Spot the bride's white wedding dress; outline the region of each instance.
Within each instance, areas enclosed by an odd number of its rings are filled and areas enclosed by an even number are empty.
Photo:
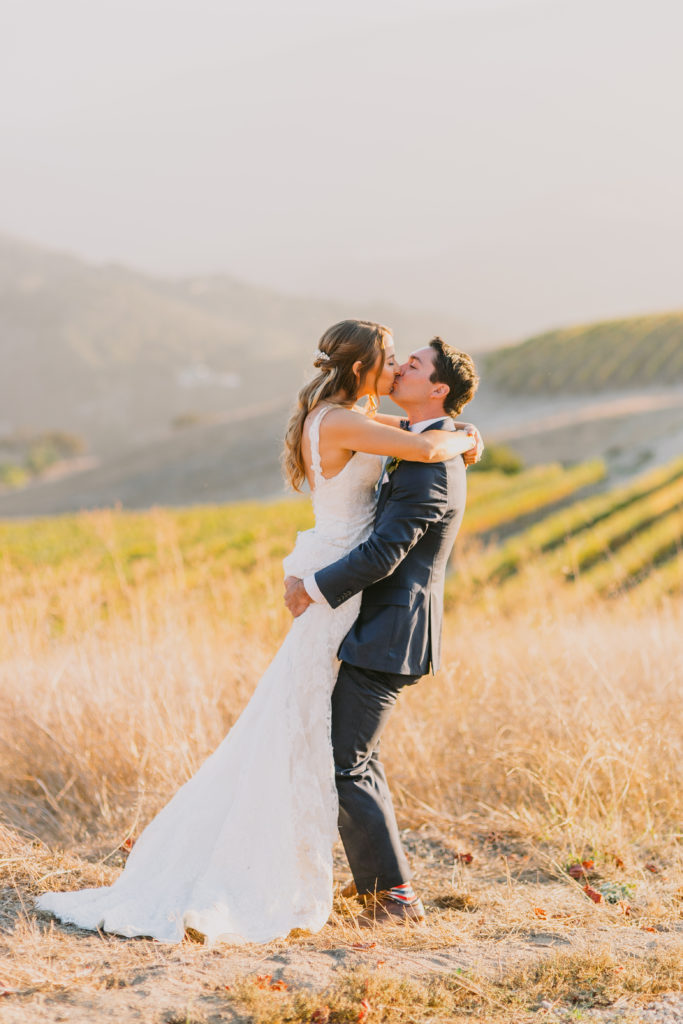
[[[263,942],[287,935],[294,927],[318,932],[330,915],[333,894],[332,851],[337,831],[337,802],[330,734],[330,700],[338,668],[336,651],[359,611],[359,594],[335,610],[316,603],[293,622],[285,640],[262,677],[246,709],[218,748],[151,822],[134,845],[121,876],[109,887],[43,894],[37,901],[38,908],[86,929],[99,929],[125,936],[149,936],[167,942],[180,942],[187,926],[204,934],[208,941]],[[375,487],[383,464],[380,457],[357,452],[338,475],[324,479],[319,456],[319,424],[331,406],[323,404],[309,423],[314,489],[315,528],[299,534],[294,550],[284,561],[285,574],[303,577],[336,560],[366,538],[372,530],[376,501]]]

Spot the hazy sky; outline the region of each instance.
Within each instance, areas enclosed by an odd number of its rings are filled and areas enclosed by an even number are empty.
[[[411,306],[439,308],[508,338],[555,325],[590,318],[683,307],[683,59],[683,4],[678,0],[336,0],[46,0],[0,0],[0,230],[99,260],[117,260],[165,274],[223,271],[280,288],[349,299],[383,297]]]

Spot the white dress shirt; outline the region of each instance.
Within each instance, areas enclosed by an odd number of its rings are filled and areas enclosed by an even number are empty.
[[[315,575],[312,574],[304,578],[303,584],[306,591],[313,602],[323,604],[329,604],[320,590],[315,580]],[[411,424],[409,428],[410,432],[421,432],[433,424],[442,421],[445,417],[444,415],[437,417]],[[382,485],[388,481],[388,476],[384,468],[381,480]],[[388,456],[385,460],[384,467],[388,464],[392,457]]]

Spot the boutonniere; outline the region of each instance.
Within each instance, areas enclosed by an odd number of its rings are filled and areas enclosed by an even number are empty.
[[[388,463],[385,471],[389,477],[396,469],[399,464],[402,460],[397,457],[393,457]]]

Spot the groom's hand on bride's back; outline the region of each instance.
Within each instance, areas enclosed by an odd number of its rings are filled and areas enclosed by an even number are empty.
[[[284,599],[286,606],[290,612],[295,618],[300,616],[309,606],[313,602],[306,590],[302,580],[296,577],[291,576],[284,579],[285,595]]]

